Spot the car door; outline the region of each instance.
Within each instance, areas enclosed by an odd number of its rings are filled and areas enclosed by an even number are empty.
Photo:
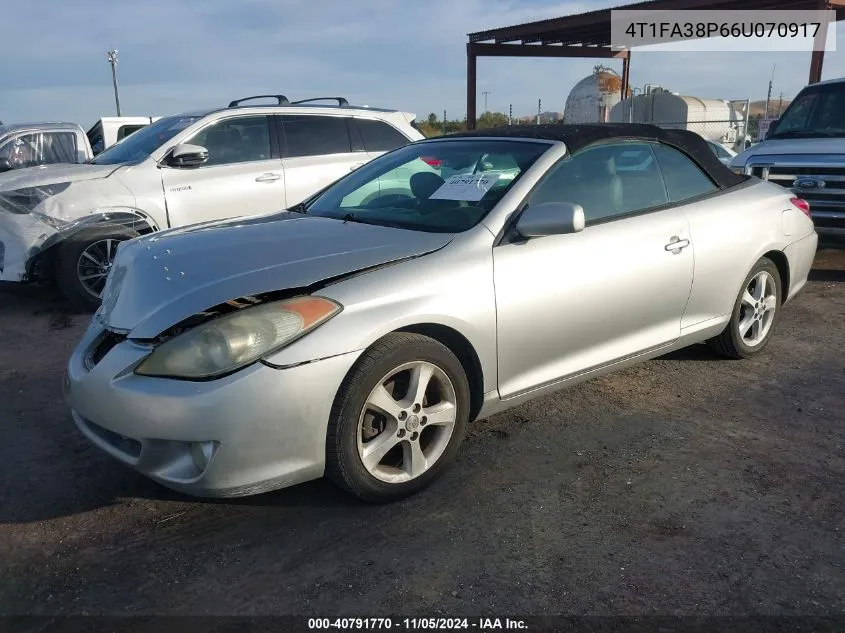
[[[555,165],[525,201],[528,206],[553,200],[581,204],[587,224],[582,232],[506,242],[493,247],[498,329],[499,391],[503,399],[669,344],[680,336],[681,319],[690,293],[693,274],[693,255],[688,223],[683,211],[670,207],[662,175],[649,143],[616,143],[587,148]]]
[[[184,142],[204,147],[208,150],[209,160],[200,167],[182,168],[162,165],[161,174],[170,226],[184,226],[210,220],[272,212],[282,210],[285,205],[284,188],[285,182],[275,129],[270,116],[253,114],[229,117],[212,123]]]
[[[281,117],[283,163],[286,182],[286,207],[292,206],[367,162],[368,158],[362,147],[352,148],[349,124],[350,117],[340,116],[301,114],[290,114]]]

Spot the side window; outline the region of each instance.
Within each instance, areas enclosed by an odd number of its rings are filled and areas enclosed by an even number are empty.
[[[290,115],[282,118],[286,142],[286,157],[295,157],[314,156],[347,153],[352,151],[346,117],[339,117],[304,115]]]
[[[589,147],[563,160],[551,170],[530,197],[529,204],[557,201],[582,205],[587,223],[599,221],[667,204],[667,192],[650,145],[645,143],[620,143]]]
[[[147,126],[144,125],[139,125],[126,125],[122,126],[118,129],[117,136],[118,141]]]
[[[8,159],[13,169],[16,169],[39,165],[41,157],[41,134],[36,133],[22,135],[15,137],[0,149],[0,157]]]
[[[654,144],[654,151],[664,179],[670,202],[678,202],[711,192],[716,191],[717,187],[710,179],[693,161],[676,149],[660,144]]]
[[[72,163],[76,163],[78,158],[77,149],[77,138],[75,133],[69,132],[48,132],[42,134],[42,141],[43,145],[42,156],[42,164]]]
[[[356,119],[357,124],[363,140],[365,150],[369,152],[389,151],[408,144],[410,141],[397,130],[388,124],[380,121],[364,119]]]
[[[99,133],[89,136],[89,141],[91,145],[94,155],[101,153],[105,149],[103,136]]]
[[[269,117],[265,116],[246,116],[222,120],[204,129],[192,138],[189,143],[205,147],[209,153],[209,159],[205,166],[228,164],[267,160],[272,158]]]

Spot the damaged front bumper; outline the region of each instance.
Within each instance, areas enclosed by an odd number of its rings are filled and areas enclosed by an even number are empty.
[[[87,211],[80,213],[79,206],[72,201],[65,202],[52,196],[65,189],[54,187],[35,187],[13,191],[0,192],[0,281],[22,282],[33,281],[40,275],[36,265],[40,255],[55,245],[84,230],[98,226],[119,226],[131,228],[141,234],[158,228],[145,214],[134,208],[109,205],[102,200],[91,200],[86,203]]]
[[[31,266],[38,254],[58,241],[58,230],[52,227],[35,215],[0,214],[0,281],[22,282],[31,280],[32,276]]]

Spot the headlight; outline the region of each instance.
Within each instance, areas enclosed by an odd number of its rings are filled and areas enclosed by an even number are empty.
[[[70,186],[71,182],[66,182],[42,186],[32,187],[2,192],[0,192],[0,209],[17,214],[29,214],[39,204],[47,199],[64,191]]]
[[[243,309],[202,324],[159,345],[134,371],[139,375],[191,379],[210,378],[231,372],[252,363],[292,342],[339,313],[343,307],[331,300],[314,296],[304,296]]]

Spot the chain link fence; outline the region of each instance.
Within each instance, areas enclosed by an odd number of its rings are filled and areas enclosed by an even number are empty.
[[[697,133],[705,139],[738,153],[745,149],[751,142],[745,131],[747,124],[733,120],[711,120],[705,121],[663,122],[654,122],[656,126],[667,129],[684,129]]]

